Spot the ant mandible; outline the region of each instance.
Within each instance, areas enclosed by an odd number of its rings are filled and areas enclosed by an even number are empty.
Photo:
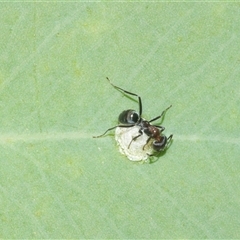
[[[98,138],[103,136],[109,131],[114,129],[118,127],[128,128],[129,127],[138,126],[140,127],[139,131],[139,135],[136,136],[132,138],[131,142],[129,143],[128,148],[130,147],[131,143],[141,136],[142,136],[144,132],[149,137],[146,142],[147,143],[143,146],[143,150],[148,143],[151,139],[155,139],[154,140],[152,144],[154,150],[157,151],[164,151],[168,145],[171,140],[173,136],[172,134],[168,137],[167,137],[161,133],[166,129],[162,126],[155,125],[151,125],[151,122],[156,121],[156,120],[161,118],[172,105],[171,105],[167,108],[158,116],[154,118],[149,121],[146,120],[141,117],[142,113],[142,104],[141,97],[138,95],[134,93],[125,90],[111,83],[111,82],[107,76],[107,79],[112,86],[117,89],[121,91],[130,95],[138,97],[139,107],[139,113],[138,113],[134,110],[130,109],[123,111],[119,116],[118,120],[120,124],[116,126],[112,127],[108,129],[102,134],[98,136],[94,136],[94,138]]]

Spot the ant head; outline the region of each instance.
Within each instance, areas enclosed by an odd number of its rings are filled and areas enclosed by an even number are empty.
[[[167,137],[165,135],[161,135],[160,139],[157,141],[155,140],[153,143],[153,149],[156,151],[163,151],[165,148],[168,141]]]
[[[118,119],[119,123],[127,125],[133,125],[138,122],[139,118],[139,114],[134,110],[129,109],[124,111],[120,114]]]

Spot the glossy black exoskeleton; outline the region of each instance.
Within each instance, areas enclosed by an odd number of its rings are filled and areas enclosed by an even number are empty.
[[[154,118],[149,121],[146,120],[141,117],[142,113],[142,104],[141,97],[134,93],[125,90],[112,84],[108,78],[107,79],[111,85],[117,89],[124,92],[125,93],[138,97],[139,107],[139,112],[138,114],[135,110],[129,109],[124,111],[120,114],[118,119],[119,123],[119,125],[113,127],[108,129],[102,134],[98,136],[94,136],[94,138],[102,137],[103,136],[109,131],[118,127],[122,127],[126,128],[128,127],[139,126],[139,135],[133,137],[131,142],[129,143],[128,148],[130,147],[131,143],[141,136],[141,135],[145,133],[149,137],[146,143],[143,147],[143,150],[145,147],[152,138],[153,140],[152,146],[155,151],[164,151],[168,145],[171,140],[173,136],[172,134],[168,137],[167,137],[161,133],[166,129],[162,126],[155,125],[151,125],[151,122],[156,121],[156,120],[161,118],[171,106],[171,105],[167,108],[158,116]]]

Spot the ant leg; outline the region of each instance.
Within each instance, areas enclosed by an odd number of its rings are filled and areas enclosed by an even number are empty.
[[[173,106],[171,104],[169,107],[164,110],[161,114],[161,115],[158,116],[150,120],[149,122],[152,122],[160,118],[164,115],[165,115],[166,111]]]
[[[173,134],[172,134],[167,138],[167,142],[166,146],[167,148],[170,142],[173,137]]]
[[[140,134],[132,138],[131,142],[129,143],[128,148],[129,149],[132,142],[136,140],[138,137],[142,136],[143,132],[141,131],[139,131]]]
[[[117,86],[112,83],[111,82],[108,77],[106,77],[109,82],[113,87],[126,93],[134,96],[138,97],[139,105],[139,119],[141,118],[142,112],[142,103],[141,98],[140,96],[136,94],[125,90]]]
[[[168,148],[170,143],[173,136],[173,134],[172,134],[167,138],[166,145],[164,147],[163,151]]]
[[[143,151],[145,147],[148,143],[152,137],[149,137],[144,146],[143,147]]]
[[[156,125],[152,125],[155,127],[159,128],[162,133],[165,129],[165,127]]]
[[[113,127],[108,129],[102,134],[97,136],[93,136],[93,138],[98,138],[103,136],[109,131],[114,129],[118,127],[119,126],[115,126]]]
[[[118,127],[127,127],[125,128],[135,126],[133,125],[118,125],[116,126],[115,126],[106,130],[104,133],[98,136],[93,136],[93,138],[98,138],[103,136],[109,131],[114,129]]]

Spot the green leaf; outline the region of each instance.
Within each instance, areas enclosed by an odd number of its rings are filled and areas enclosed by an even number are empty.
[[[239,3],[155,3],[151,2],[131,3],[104,2],[94,3],[53,2],[9,3],[0,4],[0,28],[1,32],[0,47],[0,164],[0,190],[0,238],[240,238],[240,193],[239,189],[240,177],[240,123],[240,98],[239,36],[240,32],[239,15]],[[116,125],[119,113],[127,109],[138,109],[137,99],[128,97],[112,87],[106,77],[118,86],[141,96],[143,103],[143,117],[151,120],[172,104],[164,119],[156,123],[164,126],[166,135],[174,134],[173,141],[169,149],[152,164],[133,163],[119,153],[114,137],[114,131],[99,139],[93,139],[92,135],[100,135],[107,129]]]

